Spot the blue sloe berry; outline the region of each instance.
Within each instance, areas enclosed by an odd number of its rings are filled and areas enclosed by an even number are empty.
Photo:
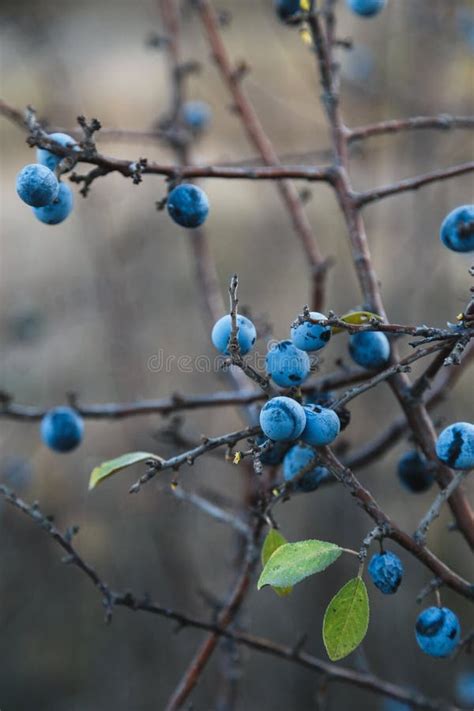
[[[400,481],[406,488],[412,492],[418,493],[423,492],[429,489],[433,483],[434,479],[432,468],[429,461],[421,454],[415,450],[404,453],[398,463],[397,471]]]
[[[362,367],[373,370],[381,368],[387,364],[390,356],[390,344],[385,334],[381,332],[363,331],[350,336],[349,342],[349,352],[353,360]]]
[[[403,566],[401,560],[394,554],[390,552],[385,552],[373,555],[368,566],[368,572],[375,586],[384,594],[394,594],[397,590],[401,582],[403,574]]]
[[[229,340],[231,336],[232,326],[232,320],[229,314],[219,319],[214,325],[211,335],[212,342],[216,349],[225,355],[229,354],[228,348]],[[237,337],[241,354],[245,355],[250,351],[255,343],[257,334],[255,327],[251,320],[242,315],[238,314],[237,319],[238,330]]]
[[[289,448],[289,444],[284,442],[272,442],[270,447],[266,449],[260,455],[260,460],[262,464],[270,466],[278,466],[282,461]],[[264,435],[259,435],[256,440],[257,445],[262,445],[269,440]]]
[[[209,202],[206,193],[200,188],[191,184],[183,183],[174,188],[168,196],[167,205],[168,212],[174,222],[184,227],[191,228],[195,228],[203,224],[207,217],[209,212]]]
[[[37,162],[49,168],[52,172],[62,160],[62,156],[59,156],[48,150],[43,148],[37,148],[36,152]],[[76,141],[70,136],[61,132],[57,132],[49,135],[48,137],[64,147],[75,146],[77,151],[78,147]]]
[[[474,468],[474,425],[466,422],[459,422],[448,426],[439,435],[436,445],[436,452],[439,459],[446,464],[454,469],[465,470]]]
[[[271,345],[266,357],[266,367],[267,373],[274,381],[274,382],[282,387],[298,386],[307,378],[310,373],[310,368],[311,364],[308,354],[298,348],[289,340],[285,340]]]
[[[27,164],[18,174],[16,180],[16,189],[19,196],[27,205],[34,207],[43,207],[49,204],[57,197],[59,189],[59,183],[54,173],[48,167],[38,164]]]
[[[317,405],[304,405],[304,409],[306,417],[306,425],[301,437],[304,442],[313,446],[323,446],[329,444],[336,438],[340,431],[340,421],[338,416],[334,410]]]
[[[69,215],[73,208],[73,195],[72,191],[68,185],[61,182],[59,185],[59,191],[57,197],[49,204],[43,207],[33,208],[33,211],[38,220],[46,224],[55,225],[64,221]]]
[[[422,651],[431,656],[440,658],[449,656],[457,646],[460,640],[461,632],[460,624],[457,615],[448,608],[431,606],[422,611],[417,619],[415,628],[416,638],[418,644]]]
[[[454,209],[447,215],[442,223],[440,230],[440,239],[447,248],[457,252],[470,252],[474,251],[474,205],[464,205]]]
[[[291,327],[291,338],[295,346],[300,349],[306,351],[315,351],[324,347],[329,341],[331,337],[331,326],[326,326],[308,321],[304,321]],[[321,320],[326,318],[324,315],[317,312],[310,312],[310,318],[313,320]]]
[[[268,401],[261,410],[260,417],[260,424],[265,435],[270,439],[277,441],[294,441],[300,436],[305,426],[306,420],[305,413],[302,406],[293,399],[283,396],[277,396]]]
[[[286,454],[283,461],[283,474],[286,482],[290,482],[305,468],[315,459],[316,453],[314,449],[303,444],[296,444]],[[296,485],[296,489],[302,492],[310,492],[316,490],[321,483],[323,481],[330,477],[328,470],[322,466],[315,465],[314,468],[304,474],[298,481]]]
[[[42,419],[40,427],[41,435],[43,442],[51,449],[58,452],[69,452],[78,446],[82,440],[84,428],[83,420],[77,412],[68,407],[57,407],[47,412]]]

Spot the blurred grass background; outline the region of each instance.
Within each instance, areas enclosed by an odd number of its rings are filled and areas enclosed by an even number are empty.
[[[153,206],[167,192],[163,179],[149,175],[139,187],[115,174],[95,182],[86,201],[77,193],[74,214],[57,228],[41,225],[15,195],[15,174],[34,157],[19,129],[1,119],[0,387],[22,402],[50,406],[64,402],[66,392],[75,391],[85,403],[213,391],[224,383],[214,374],[155,372],[147,366],[152,355],[214,355],[199,301],[188,242],[192,239]],[[2,548],[0,586],[0,706],[3,711],[31,709],[54,711],[145,711],[163,707],[203,634],[188,629],[176,635],[171,623],[118,609],[111,627],[103,626],[99,596],[78,571],[61,566],[59,550],[29,522],[2,504],[0,515]],[[147,591],[163,604],[204,616],[210,613],[199,592],[202,588],[224,598],[232,578],[236,541],[225,528],[169,496],[169,476],[157,479],[138,497],[126,493],[137,472],[124,473],[89,495],[86,486],[92,466],[127,450],[146,449],[168,456],[176,450],[161,438],[162,418],[148,417],[109,423],[87,421],[85,443],[70,456],[56,456],[40,443],[36,424],[0,422],[1,478],[29,501],[38,499],[60,526],[80,524],[79,549],[113,587]],[[150,129],[168,105],[170,90],[165,56],[145,46],[150,32],[161,32],[157,2],[3,0],[0,10],[1,96],[19,108],[31,103],[51,125],[73,127],[77,115],[97,116],[106,128]],[[460,0],[391,0],[383,14],[371,21],[356,19],[339,2],[339,35],[354,37],[355,50],[341,53],[343,110],[348,125],[419,114],[472,115],[474,107],[473,40],[467,22],[474,23],[474,3]],[[473,178],[466,176],[381,202],[365,209],[368,236],[391,321],[443,325],[460,311],[467,300],[469,257],[445,251],[438,239],[439,225],[447,211],[473,199]],[[275,338],[286,338],[289,324],[309,297],[306,262],[273,184],[210,180],[202,182],[212,205],[206,226],[224,294],[232,271],[241,275],[240,298],[255,317],[269,321]],[[277,150],[282,154],[311,153],[329,146],[313,58],[296,31],[277,22],[270,0],[217,3],[232,14],[232,23],[222,31],[231,55],[252,65],[245,85]],[[362,651],[346,662],[433,695],[453,696],[453,680],[469,659],[439,663],[423,656],[414,642],[415,596],[428,579],[428,572],[401,551],[407,574],[398,595],[387,600],[371,587],[372,622]],[[471,159],[474,145],[471,133],[426,131],[374,139],[354,150],[353,177],[357,188],[364,189]],[[349,560],[297,587],[290,599],[279,599],[268,590],[251,593],[240,623],[259,633],[290,643],[307,630],[309,651],[325,657],[320,631],[325,606],[340,584],[355,572]],[[213,113],[212,127],[195,148],[195,162],[236,161],[254,156],[209,54],[197,17],[183,5],[184,57],[202,62],[202,73],[190,80],[189,96],[210,103]],[[330,487],[282,505],[276,515],[287,539],[317,537],[355,548],[372,524],[339,487]],[[243,649],[238,709],[316,709],[317,675]],[[313,185],[307,211],[324,253],[337,261],[329,276],[327,307],[341,313],[360,303],[343,222],[330,188]],[[396,458],[411,445],[406,441],[359,475],[381,504],[409,532],[429,505],[434,491],[413,497],[401,490],[395,475]],[[352,403],[352,424],[343,437],[349,444],[360,445],[382,430],[399,411],[384,385]],[[242,472],[222,459],[204,458],[180,473],[183,486],[198,490],[210,488],[238,503],[243,489]],[[445,533],[446,511],[429,534],[430,548],[464,576],[472,576],[472,558],[459,536]],[[190,437],[222,433],[240,425],[237,412],[227,409],[186,414],[183,431]],[[437,424],[473,419],[472,375],[466,374],[437,414]],[[173,155],[160,142],[100,141],[99,148],[114,156],[174,161]],[[216,653],[193,697],[195,709],[218,709],[223,661]],[[327,709],[382,709],[381,701],[367,693],[334,684],[327,699]],[[325,349],[322,372],[329,372],[341,356],[347,359],[345,336],[338,337]],[[461,598],[443,591],[443,600],[459,614],[467,633],[473,613]]]

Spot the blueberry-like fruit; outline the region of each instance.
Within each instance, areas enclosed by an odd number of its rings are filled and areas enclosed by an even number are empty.
[[[331,327],[307,321],[291,326],[291,338],[295,346],[300,349],[306,351],[315,351],[321,349],[329,342],[331,335]],[[326,318],[324,315],[317,312],[310,312],[310,318],[313,320],[321,320]]]
[[[211,110],[208,104],[202,101],[188,101],[183,104],[181,112],[182,120],[186,127],[195,132],[203,131],[209,123],[211,119]]]
[[[277,466],[282,463],[283,459],[289,448],[290,444],[287,442],[272,442],[270,447],[266,449],[260,455],[260,460],[262,464],[270,466]],[[268,441],[266,436],[261,435],[257,437],[256,442],[259,446]]]
[[[340,421],[338,416],[334,410],[322,407],[318,405],[304,405],[304,409],[306,417],[306,425],[301,437],[304,442],[313,446],[322,446],[330,444],[336,438],[340,431]]]
[[[310,373],[310,360],[308,354],[298,348],[289,340],[285,340],[274,344],[270,348],[266,357],[266,366],[267,374],[272,378],[274,382],[282,387],[298,386],[305,380]]]
[[[293,399],[283,396],[277,396],[268,401],[261,410],[260,417],[260,424],[265,435],[270,439],[277,441],[294,441],[300,436],[305,426],[306,420],[305,413],[302,406]]]
[[[57,407],[46,413],[41,422],[40,429],[43,442],[50,448],[55,451],[63,453],[71,451],[79,445],[83,437],[84,425],[83,420],[77,412],[68,407]]]
[[[28,164],[18,174],[16,180],[16,187],[17,193],[23,202],[33,207],[43,207],[50,204],[57,197],[59,189],[59,183],[54,173],[48,167],[38,164]]]
[[[315,459],[316,453],[314,449],[303,444],[296,444],[286,454],[283,461],[283,474],[286,482],[292,482],[295,477]],[[311,470],[306,472],[297,482],[295,487],[298,491],[305,492],[310,492],[316,490],[321,483],[323,481],[330,477],[330,474],[325,467],[316,465]]]
[[[457,252],[470,252],[474,251],[474,205],[464,205],[454,209],[447,215],[442,223],[440,230],[440,239],[447,248]]]
[[[208,215],[209,209],[209,202],[206,193],[200,188],[194,185],[185,183],[179,185],[172,190],[168,196],[167,205],[168,212],[174,222],[184,227],[191,228],[195,228],[203,224]]]
[[[231,336],[232,324],[231,316],[229,314],[224,316],[215,323],[211,335],[211,340],[216,349],[225,355],[229,354],[228,348],[229,340]],[[245,355],[251,350],[256,340],[256,330],[254,324],[249,319],[242,315],[237,314],[237,324],[238,328],[237,337],[241,354]]]
[[[390,355],[390,344],[385,334],[381,332],[369,331],[363,331],[350,336],[349,342],[349,352],[353,360],[362,367],[373,370],[377,370],[383,368],[388,362]]]
[[[47,167],[53,171],[63,158],[46,149],[41,148],[37,148],[36,154],[38,163],[39,163]],[[77,146],[76,141],[70,136],[61,132],[57,132],[49,135],[48,137],[64,147]]]
[[[459,422],[446,427],[439,435],[436,445],[436,452],[438,457],[441,461],[454,469],[463,470],[474,468],[474,425],[466,422]]]
[[[73,208],[73,195],[72,191],[68,185],[61,182],[59,185],[59,189],[57,197],[49,204],[43,207],[33,208],[33,211],[38,220],[46,224],[55,225],[64,221],[69,215]]]
[[[400,559],[394,554],[390,552],[385,552],[373,555],[368,566],[368,572],[375,586],[384,594],[394,594],[397,590],[401,582],[403,574],[403,566]]]
[[[274,0],[274,4],[275,10],[278,16],[282,21],[286,21],[290,19],[294,16],[301,12],[300,0]]]
[[[371,17],[375,15],[381,11],[384,7],[386,3],[386,0],[347,0],[347,4],[350,9],[355,13],[363,17]]]
[[[459,620],[455,613],[448,608],[444,607],[433,607],[435,606],[424,609],[417,619],[415,630],[417,642],[422,651],[431,656],[440,658],[449,656],[457,646],[460,640],[461,632]]]
[[[434,478],[430,462],[421,454],[415,450],[406,453],[399,459],[397,470],[398,476],[402,484],[410,491],[416,493],[420,493],[429,489],[433,485]]]

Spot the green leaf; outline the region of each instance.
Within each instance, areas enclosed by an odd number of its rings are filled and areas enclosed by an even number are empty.
[[[262,565],[264,568],[266,564],[271,556],[278,548],[287,543],[286,539],[275,529],[271,528],[266,536],[262,547],[261,556]],[[277,595],[284,597],[290,594],[292,590],[291,586],[287,587],[273,587],[273,589]]]
[[[377,314],[371,312],[365,311],[356,311],[345,314],[339,318],[346,323],[354,325],[363,325],[367,324],[374,319],[380,322],[383,322],[383,319]],[[332,333],[335,334],[343,332],[344,330],[343,328],[336,326],[332,326]]]
[[[154,454],[146,452],[131,452],[109,461],[104,462],[92,471],[89,482],[89,490],[93,489],[106,478],[117,472],[122,470],[135,464],[141,462],[151,459],[162,461],[162,459]]]
[[[369,621],[369,603],[367,591],[364,581],[358,577],[345,584],[333,598],[326,609],[323,624],[323,639],[329,657],[333,662],[345,657],[358,647],[366,635]]]
[[[312,574],[322,571],[335,561],[342,554],[342,549],[335,544],[316,540],[307,540],[294,543],[287,543],[281,546],[271,555],[262,572],[257,585],[260,590],[265,584],[279,587],[287,587],[294,585]]]

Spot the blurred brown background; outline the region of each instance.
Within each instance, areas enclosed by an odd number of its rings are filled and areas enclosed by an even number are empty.
[[[76,391],[84,402],[116,401],[181,393],[206,393],[225,386],[216,374],[155,372],[147,366],[152,355],[214,355],[199,303],[189,244],[193,232],[184,232],[153,205],[166,194],[163,179],[149,175],[139,187],[114,174],[96,182],[86,201],[77,194],[74,215],[57,227],[42,226],[15,194],[16,171],[34,158],[19,129],[0,118],[1,174],[0,386],[21,402],[50,406],[64,402],[66,391]],[[176,635],[170,622],[118,609],[110,627],[104,627],[99,595],[78,571],[61,565],[59,549],[30,522],[2,503],[0,513],[0,708],[4,711],[103,711],[145,711],[162,708],[203,634],[187,629]],[[145,449],[169,456],[176,450],[156,435],[165,423],[155,416],[110,423],[87,421],[85,443],[70,456],[57,456],[40,444],[37,425],[0,421],[1,479],[30,501],[37,499],[61,526],[80,524],[78,548],[114,588],[148,592],[163,604],[204,616],[210,615],[199,589],[224,597],[233,577],[235,540],[231,532],[170,496],[168,474],[135,497],[126,492],[139,471],[125,472],[88,495],[87,480],[93,465],[128,450]],[[31,102],[51,125],[72,127],[78,114],[98,117],[105,127],[149,129],[169,102],[169,84],[165,56],[144,46],[151,31],[162,31],[156,1],[1,1],[1,96],[20,108]],[[443,112],[473,115],[473,38],[466,25],[474,4],[465,0],[390,0],[387,9],[372,22],[354,18],[340,1],[340,35],[354,37],[355,50],[341,54],[343,110],[349,126],[392,117]],[[469,287],[469,257],[446,251],[438,240],[438,227],[446,212],[472,199],[473,183],[469,175],[384,201],[365,210],[368,235],[391,321],[443,325],[463,308]],[[202,182],[212,204],[207,228],[223,291],[233,270],[241,274],[241,300],[256,318],[269,320],[276,338],[286,338],[289,324],[309,297],[306,262],[273,184],[210,180]],[[217,8],[232,11],[233,22],[222,31],[231,55],[252,65],[246,87],[278,152],[288,154],[325,149],[328,139],[313,58],[295,30],[282,26],[273,15],[271,0],[220,1]],[[470,661],[438,662],[422,655],[414,642],[415,597],[430,575],[401,551],[407,574],[398,595],[386,599],[371,586],[372,621],[362,651],[345,662],[433,695],[452,696],[455,676]],[[363,189],[471,159],[474,140],[469,132],[423,132],[370,140],[354,152],[353,174],[357,188]],[[290,599],[280,600],[269,590],[251,592],[240,624],[289,644],[307,630],[309,652],[325,657],[320,631],[325,605],[340,585],[354,573],[352,562],[343,559],[333,569],[298,586]],[[209,54],[198,19],[186,6],[183,22],[185,56],[202,62],[202,73],[190,81],[189,94],[212,105],[213,127],[195,148],[196,162],[238,161],[253,155]],[[289,540],[316,537],[357,548],[372,523],[336,485],[292,500],[277,510],[278,521]],[[319,677],[308,671],[243,649],[238,710],[314,709]],[[331,190],[315,184],[307,211],[324,253],[337,259],[329,277],[328,306],[341,314],[361,302],[351,265],[344,226]],[[411,496],[402,491],[395,476],[396,458],[410,446],[406,441],[377,464],[359,473],[382,506],[411,532],[435,493]],[[384,385],[352,403],[353,422],[343,438],[356,445],[370,439],[399,412]],[[243,489],[243,473],[222,458],[206,457],[180,473],[183,486],[200,491],[209,487],[238,503]],[[472,558],[458,535],[446,533],[446,513],[431,530],[428,544],[456,571],[472,578]],[[238,413],[228,409],[186,414],[184,431],[188,437],[222,433],[239,426]],[[472,375],[467,374],[437,413],[438,424],[473,419]],[[193,697],[194,709],[217,709],[224,656],[216,653]],[[104,142],[98,144],[108,155],[173,161],[173,155],[159,143]],[[382,709],[382,702],[371,694],[334,684],[327,699],[327,709]],[[472,612],[461,598],[444,591],[442,599],[460,615],[465,632],[472,626]],[[338,355],[347,357],[345,336],[338,337],[324,352],[323,372],[330,372]]]

